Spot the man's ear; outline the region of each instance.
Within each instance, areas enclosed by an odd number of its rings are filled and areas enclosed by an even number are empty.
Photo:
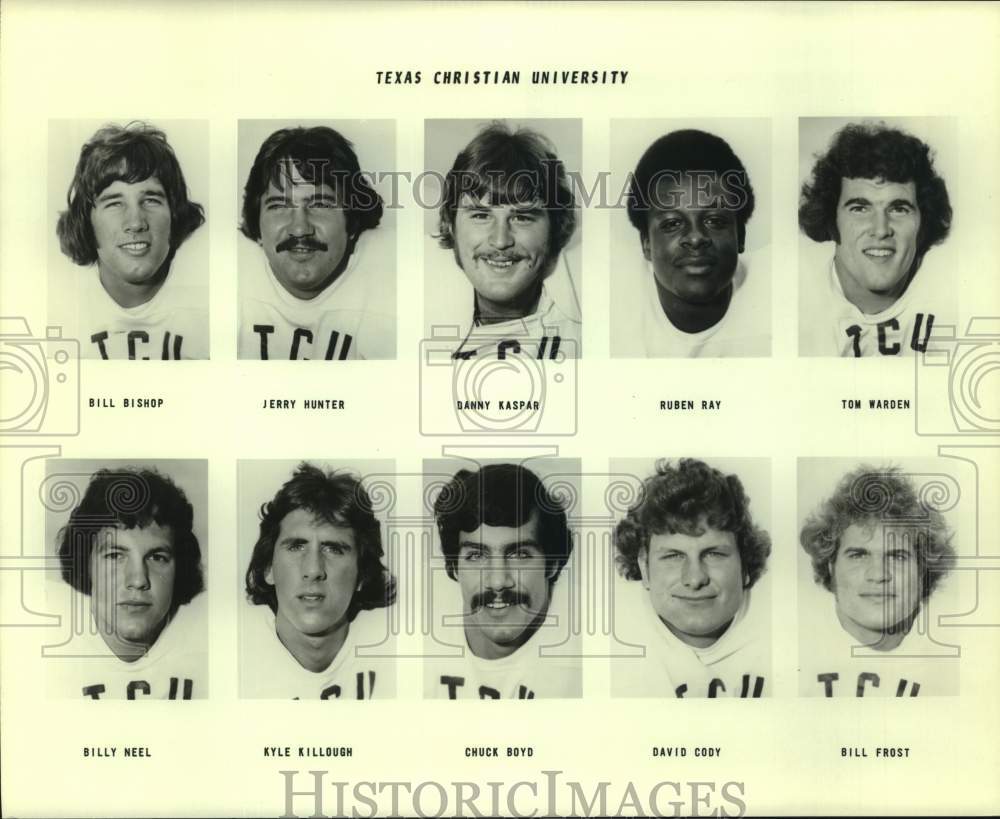
[[[270,563],[264,576],[265,582],[269,585],[274,586],[272,565]]]
[[[642,584],[648,590],[650,587],[648,561],[648,547],[641,547],[637,555],[637,562],[640,572]]]
[[[648,232],[640,234],[640,238],[643,255],[646,261],[651,261],[650,242]]]

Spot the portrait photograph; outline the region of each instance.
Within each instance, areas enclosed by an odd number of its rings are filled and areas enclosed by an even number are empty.
[[[62,337],[79,340],[81,358],[104,360],[169,360],[209,358],[209,246],[206,205],[210,187],[208,122],[204,120],[148,120],[110,117],[106,119],[54,119],[49,121],[47,208],[46,222],[52,226],[47,249],[48,323],[62,328]]]
[[[540,359],[581,357],[582,210],[572,177],[581,173],[582,139],[580,119],[525,119],[513,120],[427,119],[424,124],[425,166],[420,194],[424,207],[424,336],[453,344],[454,358],[502,358],[514,354]]]
[[[392,174],[395,170],[395,120],[265,120],[238,121],[239,224],[237,242],[239,313],[238,358],[249,360],[322,360],[392,359],[396,358],[396,207]]]

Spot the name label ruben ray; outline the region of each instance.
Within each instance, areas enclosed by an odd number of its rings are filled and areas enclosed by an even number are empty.
[[[297,409],[310,410],[342,410],[346,408],[344,399],[315,398],[299,399],[275,399],[263,399],[260,408],[267,410],[293,410]]]
[[[146,408],[159,409],[164,405],[165,399],[161,397],[149,397],[145,398],[137,397],[123,397],[119,398],[103,397],[93,397],[88,399],[88,408],[116,408],[120,407],[133,409],[137,408],[148,409]]]
[[[718,410],[721,410],[722,404],[721,398],[717,400],[709,399],[704,399],[697,402],[692,400],[684,399],[659,400],[659,410],[664,411]]]

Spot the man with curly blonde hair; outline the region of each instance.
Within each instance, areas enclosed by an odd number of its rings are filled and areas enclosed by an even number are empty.
[[[852,646],[842,654],[858,659],[856,693],[859,697],[878,689],[894,689],[897,696],[916,696],[920,690],[919,670],[912,668],[902,673],[902,646],[913,629],[923,604],[939,586],[956,560],[951,533],[941,513],[923,497],[915,485],[898,467],[862,465],[845,474],[834,491],[804,522],[799,541],[809,558],[815,583],[833,594],[838,625],[832,643]],[[848,692],[838,684],[846,675],[832,667],[835,661],[831,656],[818,674],[808,673],[802,683],[827,696]],[[896,654],[890,674],[899,680],[897,686],[884,686],[886,672],[873,666],[892,653]],[[809,633],[808,643],[823,652],[828,646],[821,633]]]
[[[626,580],[639,580],[647,593],[639,631],[631,642],[644,646],[645,658],[636,661],[621,659],[613,670],[613,692],[618,696],[763,696],[771,662],[765,624],[759,621],[759,605],[750,618],[751,590],[763,574],[770,551],[770,536],[753,522],[744,486],[736,475],[727,475],[697,459],[682,459],[676,464],[658,461],[655,473],[644,481],[642,495],[615,529],[618,571]],[[620,623],[626,629],[634,624]]]

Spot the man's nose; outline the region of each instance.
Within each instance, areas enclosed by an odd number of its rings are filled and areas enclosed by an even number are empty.
[[[500,217],[495,219],[490,235],[490,243],[494,248],[503,249],[510,247],[513,243],[513,238],[507,218]]]
[[[142,558],[128,557],[125,569],[126,573],[125,582],[127,588],[143,590],[149,588],[149,580],[147,567],[145,562]]]
[[[891,568],[887,558],[881,558],[869,557],[865,566],[865,578],[870,581],[881,583],[886,582],[891,579],[892,575]]]
[[[708,580],[708,576],[700,559],[686,559],[683,568],[682,581],[686,587],[694,589],[700,588],[707,584]]]
[[[308,208],[302,207],[292,208],[292,214],[289,229],[290,234],[298,237],[310,235],[315,231],[311,221]]]
[[[303,560],[302,569],[304,578],[322,580],[326,577],[325,564],[321,552],[319,548],[307,548]]]
[[[700,224],[696,220],[687,230],[682,238],[682,246],[697,248],[708,242],[708,236]]]
[[[484,568],[482,582],[485,587],[494,590],[509,588],[513,586],[513,574],[507,561],[501,557],[496,559],[489,560]]]
[[[142,209],[137,203],[132,205],[126,205],[124,217],[124,230],[131,232],[140,232],[147,229],[148,223],[146,215]]]
[[[891,236],[893,232],[890,220],[889,215],[885,210],[876,210],[873,214],[871,228],[872,233],[875,237],[880,238]]]

